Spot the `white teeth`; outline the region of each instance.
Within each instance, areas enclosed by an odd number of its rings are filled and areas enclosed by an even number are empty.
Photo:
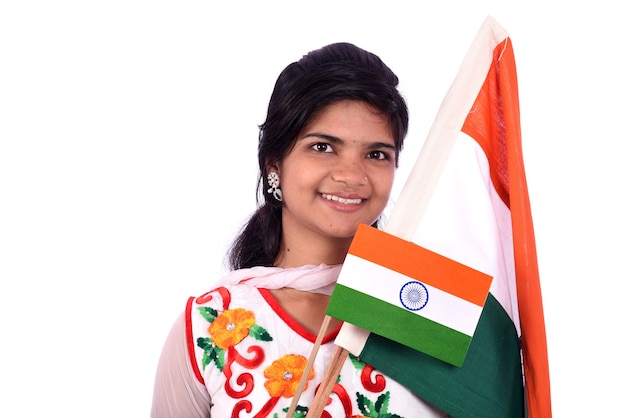
[[[343,204],[359,204],[364,200],[359,198],[355,199],[347,199],[339,197],[334,195],[322,194],[322,197],[328,200],[336,201]]]

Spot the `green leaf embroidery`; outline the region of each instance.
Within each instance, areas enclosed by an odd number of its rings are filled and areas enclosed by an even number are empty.
[[[210,338],[205,338],[201,337],[197,339],[197,345],[204,351],[202,359],[202,366],[203,370],[212,362],[214,362],[217,368],[221,371],[223,371],[224,364],[225,360],[224,350],[216,346]]]
[[[350,353],[348,353],[351,361],[356,370],[361,370],[365,367],[365,363],[361,361],[360,360],[359,358]]]
[[[249,329],[249,335],[257,340],[262,341],[272,341],[273,339],[266,330],[262,327],[256,324],[253,324]]]
[[[218,315],[218,311],[210,307],[206,306],[200,306],[202,307],[198,307],[198,310],[201,315],[202,316],[210,323],[212,323]]]
[[[203,371],[206,367],[206,366],[213,362],[216,356],[215,350],[214,346],[204,350],[204,351],[202,359],[202,365]]]
[[[206,351],[209,348],[213,347],[214,345],[211,339],[211,338],[198,337],[196,341],[198,346],[199,347]]]
[[[216,354],[215,355],[215,363],[217,367],[220,371],[223,371],[224,366],[225,362],[225,355],[224,350],[221,349],[217,347],[215,349]]]
[[[385,393],[380,395],[374,403],[363,395],[357,392],[357,404],[361,413],[366,417],[375,418],[403,418],[396,414],[390,414],[388,411],[390,392],[388,391]]]
[[[390,393],[388,391],[385,393],[380,395],[377,400],[375,404],[375,409],[379,414],[381,416],[386,416],[387,414],[388,407],[389,401],[389,397]]]
[[[374,404],[370,400],[360,393],[357,392],[357,404],[361,413],[366,417],[373,417],[377,418],[376,410]]]

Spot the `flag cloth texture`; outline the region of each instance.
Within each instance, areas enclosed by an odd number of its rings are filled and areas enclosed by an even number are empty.
[[[489,16],[482,25],[467,54],[453,83],[445,97],[420,153],[385,227],[385,232],[409,241],[493,277],[481,315],[461,368],[454,366],[408,346],[346,321],[336,340],[338,345],[409,388],[419,396],[454,417],[514,417],[551,418],[550,384],[546,336],[533,226],[522,152],[516,65],[511,40],[505,30]],[[352,304],[352,310],[369,308]]]
[[[491,277],[417,245],[369,226],[360,225],[353,240],[327,308],[326,314],[343,320],[457,366],[461,366],[479,319],[490,288]],[[354,309],[354,305],[365,309]]]

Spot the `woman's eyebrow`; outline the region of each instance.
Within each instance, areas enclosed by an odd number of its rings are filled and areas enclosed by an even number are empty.
[[[396,150],[396,146],[385,142],[370,142],[372,143],[367,143],[365,147],[367,149],[376,149],[385,148],[391,150],[395,152]]]
[[[313,132],[314,133],[309,133],[303,136],[303,140],[305,138],[311,138],[311,137],[323,139],[329,142],[337,144],[343,144],[346,142],[345,141],[335,136],[321,133],[317,133]]]

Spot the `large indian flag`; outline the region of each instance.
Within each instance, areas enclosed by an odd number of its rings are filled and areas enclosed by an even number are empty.
[[[349,288],[342,303],[346,308],[332,307],[330,314],[346,321],[335,343],[396,380],[436,407],[455,417],[514,417],[551,418],[550,385],[544,319],[531,212],[522,154],[516,67],[511,40],[505,30],[490,16],[481,27],[442,105],[421,152],[390,216],[385,233],[396,236],[493,278],[484,305],[439,284],[403,271],[388,273],[387,260],[393,260],[382,243],[371,246],[369,253],[350,255],[345,266],[352,270],[349,282],[341,278],[336,290],[340,295]],[[403,314],[401,337],[386,337],[379,323],[386,322],[393,303],[381,300],[398,296],[398,285],[412,281],[422,283],[429,296],[436,295],[451,311],[429,316],[416,313]],[[437,341],[443,334],[451,340],[471,339],[460,368],[440,358],[450,355],[429,340]],[[468,286],[468,277],[441,270],[441,277],[460,282],[451,287],[462,289]],[[420,288],[407,301],[407,311],[420,306],[424,290]],[[372,272],[383,277],[371,288],[361,282]],[[424,325],[426,319],[453,331],[442,332],[440,326]],[[481,312],[476,327],[472,330],[478,308]],[[386,255],[384,260],[370,258],[378,253]],[[350,297],[358,298],[367,302],[349,303]],[[415,347],[418,339],[425,347]],[[395,309],[403,304],[396,299]]]

